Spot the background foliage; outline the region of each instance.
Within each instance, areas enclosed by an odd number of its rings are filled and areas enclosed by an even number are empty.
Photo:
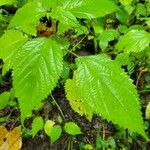
[[[150,76],[149,72],[150,68],[150,51],[149,46],[150,36],[149,29],[150,21],[149,17],[150,13],[150,2],[137,0],[96,0],[92,1],[88,0],[56,0],[52,1],[44,0],[2,0],[0,3],[0,36],[1,34],[0,43],[1,72],[0,79],[0,109],[2,110],[1,123],[6,126],[11,119],[16,121],[9,130],[19,125],[22,127],[23,138],[35,137],[39,134],[46,134],[45,136],[49,137],[52,145],[58,141],[66,134],[69,138],[67,144],[69,149],[75,148],[80,149],[116,149],[132,148],[134,141],[137,141],[137,145],[143,142],[141,148],[147,148],[147,143],[149,136],[149,103]],[[18,118],[11,118],[15,117],[11,113],[5,114],[9,107],[13,112],[16,108]],[[86,135],[86,125],[86,120],[91,127]],[[108,124],[115,130],[109,134]],[[91,134],[90,140],[84,140],[83,136],[87,137]],[[67,116],[67,111],[71,111],[71,117]],[[78,122],[73,116],[74,114],[78,116]],[[98,123],[93,122],[98,118]],[[6,130],[2,125],[2,130]],[[7,138],[7,132],[4,136]],[[123,143],[120,142],[123,138]],[[3,146],[7,143],[2,143]],[[20,136],[20,129],[18,133]]]

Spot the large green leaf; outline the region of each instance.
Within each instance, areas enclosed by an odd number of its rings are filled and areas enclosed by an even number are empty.
[[[13,27],[22,31],[31,35],[36,35],[36,27],[38,24],[39,20],[42,16],[46,15],[46,13],[48,9],[45,5],[45,3],[43,2],[37,1],[33,1],[35,2],[29,2],[22,7],[23,8],[18,9],[18,10],[12,19],[10,23],[9,28],[12,28]]]
[[[12,69],[12,60],[20,47],[29,39],[21,33],[21,32],[13,30],[6,30],[4,35],[0,38],[0,46],[1,44],[0,51],[0,58],[2,58],[5,64],[3,70],[4,68],[4,73],[10,69],[11,67]]]
[[[74,75],[73,79],[80,95],[83,102],[89,104],[95,113],[96,113],[107,119],[107,120],[119,125],[132,131],[134,131],[146,137],[143,127],[143,122],[141,114],[140,109],[139,99],[135,87],[130,79],[116,63],[105,56],[102,56],[98,55],[96,56],[90,56],[80,57],[76,59],[77,67],[77,69]]]
[[[62,58],[63,56],[62,52],[59,45],[54,41],[50,39],[44,38],[37,38],[29,41],[24,45],[22,47],[17,54],[15,58],[13,74],[13,81],[15,92],[15,94],[19,100],[20,108],[21,108],[22,122],[27,116],[31,115],[32,109],[37,108],[41,106],[41,100],[42,100],[48,96],[48,95],[53,89],[55,87],[60,75],[63,68]]]
[[[141,30],[132,30],[130,31],[121,38],[117,44],[116,47],[117,50],[122,51],[123,49],[123,51],[128,53],[133,52],[139,52],[143,50],[147,47],[149,46],[150,40],[150,34],[148,32]]]
[[[62,0],[64,1],[60,2],[64,9],[69,11],[75,15],[77,17],[81,18],[85,18],[89,19],[92,18],[102,17],[110,13],[111,13],[116,10],[117,7],[115,5],[112,1],[108,0],[92,0],[94,1],[88,0]]]

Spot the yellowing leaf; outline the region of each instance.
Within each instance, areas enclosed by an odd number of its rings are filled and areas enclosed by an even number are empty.
[[[76,88],[75,84],[73,80],[68,79],[68,80],[66,81],[65,88],[67,95],[67,99],[68,99],[71,106],[74,111],[78,113],[82,116],[83,115],[85,115],[88,120],[91,120],[92,118],[93,112],[90,105],[88,103],[84,103],[81,98]]]
[[[4,139],[8,133],[7,129],[3,126],[0,126],[0,150],[2,149],[2,146],[4,142]]]
[[[10,131],[7,130],[4,126],[0,126],[0,150],[20,150],[22,145],[22,142],[21,133],[22,135],[20,127],[17,127]]]
[[[60,125],[55,125],[55,122],[51,120],[50,120],[46,121],[46,122],[44,126],[44,130],[46,134],[50,137],[51,143],[52,144],[53,143],[61,136],[62,130]]]
[[[54,121],[50,120],[46,121],[46,122],[44,126],[45,133],[48,135],[50,135],[52,131],[53,127],[55,123]]]

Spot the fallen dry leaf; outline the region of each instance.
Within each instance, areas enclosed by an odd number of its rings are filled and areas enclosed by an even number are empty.
[[[21,133],[22,135],[20,127],[17,127],[10,131],[7,130],[4,126],[0,126],[0,150],[20,150],[22,145],[22,140]]]

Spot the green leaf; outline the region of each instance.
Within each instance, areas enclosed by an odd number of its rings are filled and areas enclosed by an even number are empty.
[[[76,17],[80,18],[84,18],[88,19],[102,17],[106,15],[115,11],[117,7],[115,5],[112,1],[108,0],[92,0],[94,1],[88,0],[65,0],[61,2],[60,2],[64,9],[69,11],[75,15]]]
[[[8,103],[10,97],[10,93],[8,92],[2,92],[4,93],[0,94],[0,109],[2,109],[6,107]]]
[[[56,18],[54,19],[59,20],[58,33],[61,33],[69,29],[74,28],[75,28],[82,31],[83,30],[81,25],[79,23],[76,18],[72,13],[67,10],[66,10],[61,7],[58,7],[54,9],[51,14],[51,17]]]
[[[8,70],[12,68],[13,62],[14,57],[18,50],[28,39],[28,38],[21,33],[21,32],[13,30],[6,30],[4,35],[0,38],[0,46],[1,44],[0,51],[0,58],[2,58],[5,64],[3,70],[3,74],[5,74]]]
[[[136,5],[136,9],[135,14],[137,17],[144,16],[146,16],[146,12],[147,14],[145,6],[146,5],[139,3]]]
[[[112,122],[130,130],[138,133],[142,135],[146,138],[146,136],[144,130],[142,116],[141,116],[139,100],[137,92],[134,85],[133,85],[131,80],[115,62],[111,60],[107,57],[102,55],[98,55],[96,56],[90,56],[80,57],[76,59],[77,67],[77,69],[74,75],[73,79],[75,83],[77,89],[81,97],[81,99],[84,103],[88,103],[90,105],[94,112],[105,118],[109,121],[113,121]]]
[[[46,15],[47,8],[45,7],[44,3],[35,1],[36,2],[29,2],[22,7],[23,8],[18,9],[11,21],[9,27],[9,28],[13,28],[12,27],[22,31],[28,34],[33,35],[35,36],[37,31],[36,32],[36,28],[37,24],[38,26],[39,20],[42,16]]]
[[[66,123],[65,124],[64,129],[66,133],[70,134],[71,135],[75,135],[82,134],[80,127],[75,123],[73,122],[68,122]]]
[[[55,123],[55,122],[51,120],[47,120],[44,126],[44,130],[47,135],[50,135],[53,129],[53,127]]]
[[[146,108],[145,117],[146,119],[150,119],[150,102],[149,102]]]
[[[65,81],[69,78],[70,72],[70,64],[69,63],[64,61],[63,66],[63,70],[61,76],[61,78]]]
[[[84,147],[85,150],[93,150],[94,149],[92,145],[90,144],[86,144]]]
[[[129,14],[128,13],[125,9],[121,8],[122,9],[117,9],[116,14],[116,18],[123,24],[127,24],[129,18]]]
[[[149,16],[150,14],[150,2],[149,0],[146,4],[146,6],[147,16]]]
[[[133,0],[119,0],[119,1],[122,5],[127,6],[131,4]]]
[[[32,125],[32,137],[33,137],[40,131],[38,130],[42,130],[44,125],[44,121],[43,121],[42,117],[38,117],[34,118]]]
[[[140,30],[132,30],[130,31],[121,38],[120,39],[116,46],[116,49],[120,51],[122,51],[122,50],[127,53],[134,52],[138,52],[142,51],[147,47],[149,46],[150,40],[150,34],[148,32]]]
[[[53,144],[58,138],[59,140],[60,135],[61,137],[62,130],[60,125],[55,125],[53,128],[53,129],[50,135],[49,135],[51,140],[51,144]]]
[[[129,74],[133,73],[135,65],[135,64],[132,60],[129,54],[125,53],[121,53],[118,55],[117,56],[115,60],[115,62],[117,62],[120,67],[123,66],[127,66],[127,68],[128,74]]]
[[[91,121],[93,114],[93,110],[92,110],[90,105],[88,103],[84,103],[79,94],[78,90],[76,88],[75,84],[73,80],[68,79],[66,82],[65,86],[65,90],[67,94],[66,96],[69,101],[70,104],[73,110],[78,113],[82,116],[83,115],[85,115],[87,119]]]
[[[51,145],[53,143],[61,136],[62,130],[60,125],[53,125],[56,123],[51,120],[49,120],[45,123],[44,127],[45,133],[49,136],[51,140]]]
[[[41,105],[41,101],[48,96],[56,85],[61,74],[63,68],[63,64],[62,59],[63,55],[60,47],[56,42],[51,39],[45,38],[37,38],[29,41],[24,45],[22,47],[18,52],[16,55],[14,63],[13,78],[13,83],[16,97],[19,99],[19,102],[21,110],[21,115],[22,121],[28,116],[30,116],[33,109],[39,108]]]
[[[113,29],[107,29],[109,30],[104,30],[100,35],[98,38],[99,40],[99,44],[102,50],[105,50],[107,47],[109,42],[112,41],[118,37],[119,35],[118,31]]]
[[[66,10],[65,10],[61,7],[57,7],[53,12],[52,10],[51,16],[58,20],[65,25],[69,27],[76,27],[80,26],[80,25],[77,20],[75,16],[70,12]]]
[[[0,6],[5,5],[12,4],[17,1],[15,0],[0,0]]]

